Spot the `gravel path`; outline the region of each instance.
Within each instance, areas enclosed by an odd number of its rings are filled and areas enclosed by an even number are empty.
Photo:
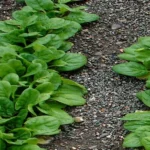
[[[120,61],[116,55],[120,53],[120,49],[124,48],[135,42],[139,36],[150,35],[150,4],[149,0],[90,0],[85,3],[89,7],[89,11],[100,15],[101,19],[97,22],[84,25],[82,32],[72,39],[75,45],[72,51],[84,53],[88,58],[88,64],[80,71],[71,74],[69,77],[83,84],[87,87],[89,92],[87,96],[87,104],[81,107],[72,108],[68,108],[68,111],[74,116],[80,116],[84,118],[84,122],[62,127],[62,132],[60,135],[50,138],[51,140],[50,144],[46,146],[49,150],[123,150],[122,145],[122,140],[126,132],[123,128],[123,122],[119,120],[121,117],[130,112],[134,112],[135,110],[148,109],[136,98],[135,94],[144,88],[144,82],[136,79],[122,76],[120,76],[112,72],[112,66]],[[4,4],[0,1],[0,16],[1,20],[8,17],[7,13],[4,9]],[[4,10],[7,14],[3,16]]]
[[[150,35],[150,4],[149,0],[90,0],[85,4],[89,7],[89,11],[100,15],[101,19],[97,22],[84,26],[83,31],[74,38],[75,45],[73,49],[74,52],[81,52],[88,56],[88,65],[82,70],[74,75],[71,75],[71,78],[85,85],[88,89],[89,93],[87,97],[87,104],[83,107],[77,107],[69,112],[75,116],[83,116],[85,121],[82,123],[64,127],[64,132],[60,136],[56,136],[53,144],[48,148],[51,150],[57,149],[58,150],[123,150],[122,145],[122,140],[126,132],[123,128],[123,122],[119,120],[121,117],[130,112],[134,112],[136,110],[142,110],[147,109],[135,96],[136,93],[144,88],[144,82],[136,79],[118,75],[112,72],[112,66],[120,61],[116,55],[120,53],[120,49],[127,47],[136,41],[139,36]]]

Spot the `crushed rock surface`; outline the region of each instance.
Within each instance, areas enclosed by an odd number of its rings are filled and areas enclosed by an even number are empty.
[[[74,80],[86,86],[88,90],[88,95],[86,95],[87,103],[83,106],[71,108],[68,108],[68,112],[75,117],[83,117],[84,121],[80,123],[76,123],[71,125],[63,125],[61,134],[50,138],[50,143],[45,146],[48,150],[133,150],[131,149],[126,149],[122,148],[122,143],[124,136],[128,133],[123,128],[123,122],[119,119],[129,112],[133,112],[136,110],[144,110],[148,109],[135,96],[137,92],[145,88],[144,84],[145,82],[137,79],[118,75],[112,71],[112,66],[120,62],[121,62],[116,56],[126,47],[137,41],[137,38],[141,36],[149,36],[150,32],[150,4],[149,0],[90,0],[83,3],[88,6],[88,11],[100,15],[101,19],[96,22],[87,24],[83,26],[83,31],[71,39],[75,45],[72,50],[74,52],[79,52],[85,54],[88,58],[88,64],[83,69],[70,74],[69,77]],[[16,4],[12,1],[7,0],[11,4],[6,4],[4,0],[0,1],[0,20],[7,19],[12,11],[12,10],[16,9]],[[10,10],[5,10],[6,8]]]

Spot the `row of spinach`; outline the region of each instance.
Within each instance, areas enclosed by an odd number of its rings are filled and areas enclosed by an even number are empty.
[[[146,81],[146,88],[148,88],[144,91],[139,92],[136,94],[139,99],[147,106],[150,107],[150,89],[149,91],[150,85],[150,37],[141,37],[136,43],[127,48],[125,48],[123,53],[119,54],[119,58],[127,61],[129,61],[124,63],[116,65],[113,68],[114,71],[120,74],[135,77],[141,79],[145,79]],[[125,129],[129,130],[130,134],[127,135],[124,140],[123,146],[132,148],[143,147],[146,149],[144,150],[150,150],[150,111],[136,111],[138,112],[128,114],[124,117],[121,119],[127,121],[124,125]]]

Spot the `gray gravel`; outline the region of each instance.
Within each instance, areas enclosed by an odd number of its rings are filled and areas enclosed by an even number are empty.
[[[135,42],[139,36],[149,35],[150,31],[150,4],[149,0],[90,0],[85,3],[89,7],[88,11],[100,15],[101,19],[97,22],[84,25],[82,32],[72,39],[75,44],[72,51],[76,52],[80,52],[84,54],[88,57],[88,64],[80,71],[70,74],[70,78],[71,78],[83,84],[87,87],[89,92],[87,96],[87,104],[83,106],[74,108],[68,108],[69,113],[73,115],[74,117],[79,116],[83,117],[84,122],[62,127],[62,134],[50,138],[51,140],[50,144],[46,146],[48,150],[123,150],[122,143],[123,138],[127,132],[123,128],[123,122],[119,120],[121,117],[130,112],[134,112],[136,110],[144,110],[148,109],[136,98],[135,94],[139,91],[144,89],[144,82],[136,79],[117,75],[111,69],[114,64],[121,62],[117,57],[121,50],[126,47]],[[17,7],[13,4],[9,5],[4,4],[4,0],[0,1],[0,16],[1,20],[8,17],[11,10],[7,11],[5,8],[13,8]]]

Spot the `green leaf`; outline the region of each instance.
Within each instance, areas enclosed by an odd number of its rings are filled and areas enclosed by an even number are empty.
[[[7,119],[1,118],[0,116],[0,125],[5,125],[3,124],[9,123],[15,120],[17,117],[15,116],[16,117],[11,117]]]
[[[65,57],[61,57],[63,58],[57,60],[53,62],[53,66],[56,66],[56,69],[59,71],[72,71],[78,69],[83,66],[87,63],[87,60],[85,56],[80,54],[72,53],[68,53],[63,56]]]
[[[42,65],[39,63],[34,63],[30,65],[27,69],[27,71],[25,75],[23,76],[26,77],[27,77],[35,74],[42,70]]]
[[[134,131],[138,128],[142,126],[150,126],[150,119],[149,121],[145,120],[140,120],[136,121],[129,121],[124,124],[124,128],[130,131]]]
[[[16,102],[15,108],[18,110],[22,108],[26,108],[29,106],[27,105],[32,105],[33,106],[37,104],[38,98],[40,94],[37,90],[31,88],[27,88],[29,89],[24,90],[19,97]]]
[[[8,81],[11,85],[15,85],[19,83],[19,76],[18,75],[14,73],[9,73],[11,74],[7,74],[3,79],[4,81]]]
[[[137,42],[137,43],[134,44],[129,47],[124,49],[124,52],[129,54],[133,54],[133,56],[136,52],[136,50],[141,49],[145,48],[144,47],[144,46]]]
[[[17,54],[14,48],[7,46],[0,46],[0,57],[4,57],[4,55],[9,54],[16,55]]]
[[[135,130],[135,134],[139,137],[140,137],[140,139],[144,137],[150,136],[150,126],[142,126],[140,127]]]
[[[60,47],[58,48],[61,50],[65,51],[65,52],[71,49],[73,45],[73,43],[64,41]]]
[[[27,128],[16,128],[12,130],[9,132],[13,133],[16,139],[23,140],[27,139],[31,137],[31,133],[29,129]]]
[[[17,27],[15,26],[9,25],[4,22],[5,21],[0,21],[0,31],[7,33],[17,29]]]
[[[38,143],[38,139],[36,138],[27,138],[29,139],[21,140],[20,139],[14,140],[4,140],[10,145],[17,145],[20,146],[18,145],[31,144],[37,144]]]
[[[149,88],[150,88],[150,78],[148,78],[148,80],[146,82],[146,87]]]
[[[58,48],[62,45],[63,41],[62,40],[58,35],[54,34],[47,34],[47,35],[41,38],[39,38],[34,42],[26,47],[27,48],[33,47],[38,44],[42,45],[46,45],[48,47],[54,47]]]
[[[121,59],[135,62],[138,62],[138,60],[137,60],[135,55],[131,54],[123,53],[124,54],[120,54],[117,56]]]
[[[38,32],[32,32],[30,33],[25,33],[18,35],[21,37],[28,37],[26,38],[30,37],[34,37],[37,36],[35,37],[40,36],[40,33]]]
[[[52,103],[46,103],[48,104],[45,103],[39,106],[42,107],[38,110],[42,110],[42,112],[48,115],[52,116],[56,118],[60,121],[61,124],[69,124],[74,122],[74,120],[70,115],[60,108],[58,107],[60,106],[52,105],[50,104]]]
[[[137,120],[141,121],[143,120],[144,121],[149,121],[150,119],[150,111],[141,111],[143,112],[139,111],[141,112],[130,113],[126,115],[126,116],[122,118],[122,120],[126,120],[135,121],[139,121]]]
[[[0,97],[0,116],[5,117],[9,117],[13,116],[15,111],[14,108],[14,103],[10,100],[9,99],[4,97]]]
[[[65,16],[65,19],[77,22],[81,24],[84,23],[95,21],[99,19],[99,16],[95,14],[91,14],[83,11],[79,11],[75,12],[71,12],[66,18]]]
[[[144,104],[150,107],[150,90],[147,90],[139,92],[135,95],[144,103]]]
[[[32,63],[36,63],[37,65],[37,63],[41,64],[43,71],[47,69],[48,67],[47,63],[43,60],[39,59],[36,59],[32,61]]]
[[[48,48],[50,49],[46,50],[37,51],[34,53],[37,58],[40,59],[44,60],[45,62],[49,62],[53,60],[58,59],[64,56],[65,55],[64,51],[58,50],[57,50],[54,48]]]
[[[6,63],[0,63],[0,70],[4,70],[2,71],[0,71],[0,77],[2,78],[8,74],[11,73],[15,73],[15,71],[11,66]]]
[[[71,23],[66,26],[62,28],[55,31],[53,32],[58,35],[59,35],[60,38],[65,40],[73,36],[80,30],[81,30],[81,25],[79,23],[72,21],[69,22]]]
[[[52,94],[54,90],[54,85],[52,83],[48,82],[43,82],[45,83],[40,84],[36,87],[36,91],[37,90],[41,93],[47,93]]]
[[[150,136],[148,137],[143,137],[141,141],[142,145],[144,146],[145,150],[150,150]]]
[[[8,33],[6,33],[0,34],[0,38],[1,42],[11,43],[12,44],[16,44],[20,43],[26,45],[26,41],[23,37],[19,37],[19,35],[23,33],[23,30],[16,30],[12,31]]]
[[[10,66],[15,70],[18,75],[23,75],[25,73],[26,69],[26,68],[22,63],[20,60],[12,59],[11,58],[8,62],[9,66]]]
[[[56,72],[52,70],[48,71],[50,72],[49,79],[48,81],[52,83],[54,86],[55,91],[61,84],[62,83],[61,76]]]
[[[138,136],[137,137],[135,133],[130,133],[130,134],[126,136],[123,143],[123,147],[131,147],[129,148],[133,147],[131,148],[138,147],[142,146],[142,145]]]
[[[84,101],[86,100],[79,95],[73,94],[55,94],[53,95],[52,95],[51,99],[54,100],[55,100],[61,103],[71,106],[75,106],[84,105],[86,101]]]
[[[0,97],[5,97],[9,98],[11,94],[12,90],[11,92],[11,86],[9,82],[7,81],[0,81]]]
[[[36,10],[42,11],[47,10],[52,10],[54,5],[54,3],[50,0],[31,0],[33,1],[29,0],[25,0],[26,4]]]
[[[59,121],[55,118],[50,116],[37,116],[39,117],[34,117],[30,118],[25,122],[25,126],[30,129],[32,130],[34,136],[35,135],[50,135],[57,134],[61,131],[58,129],[60,125]]]
[[[126,75],[128,76],[132,76],[139,77],[147,75],[149,73],[145,66],[144,66],[141,64],[134,62],[126,62],[128,63],[119,64],[114,66],[113,69],[114,71],[120,74]]]
[[[27,145],[20,145],[22,146],[18,145],[9,147],[9,150],[46,150],[43,148],[41,148],[37,145],[29,144],[25,144]]]
[[[83,94],[86,94],[87,92],[86,88],[82,85],[72,80],[64,78],[62,78],[63,83],[66,84],[77,87],[81,90]]]
[[[58,29],[63,28],[63,27],[68,25],[72,23],[71,22],[67,20],[60,18],[52,18],[50,19],[49,20],[49,29]]]
[[[38,83],[48,82],[49,80],[50,73],[46,70],[41,70],[43,71],[40,71],[36,74],[34,76],[34,81]]]
[[[148,36],[144,36],[146,37],[141,37],[138,39],[138,43],[144,46],[149,47],[150,47],[150,37]]]

